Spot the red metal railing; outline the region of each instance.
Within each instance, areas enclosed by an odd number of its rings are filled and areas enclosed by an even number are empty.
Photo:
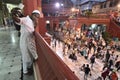
[[[110,22],[110,24],[108,32],[114,37],[118,37],[120,40],[120,26],[116,24],[114,20],[113,21],[111,17]]]
[[[38,32],[35,32],[36,41],[36,45],[39,58],[38,58],[37,62],[39,71],[41,75],[42,80],[79,80],[77,76],[76,78],[76,76],[65,63],[61,60],[49,46],[49,45],[44,39]]]

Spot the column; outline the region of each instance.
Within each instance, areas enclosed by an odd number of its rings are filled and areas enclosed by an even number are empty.
[[[33,10],[36,9],[37,9],[37,0],[23,0],[24,10],[24,14],[26,15],[30,15]]]
[[[23,0],[24,10],[25,17],[27,15],[31,15],[32,11],[36,9],[40,11],[43,16],[42,11],[41,4],[41,0]],[[43,36],[44,36],[46,31],[47,31],[45,27],[45,20],[42,15],[42,18],[39,19],[39,23],[37,29],[36,27],[36,31],[37,31]]]

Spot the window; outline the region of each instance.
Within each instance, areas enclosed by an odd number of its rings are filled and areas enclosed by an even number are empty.
[[[111,0],[109,6],[109,7],[113,7],[117,5],[119,0]]]
[[[119,0],[114,0],[114,6],[116,6],[119,2]]]
[[[103,8],[103,4],[101,4],[100,6],[101,10]]]
[[[109,7],[112,7],[112,1],[110,1]]]
[[[103,8],[106,8],[106,3],[104,3],[103,6]]]

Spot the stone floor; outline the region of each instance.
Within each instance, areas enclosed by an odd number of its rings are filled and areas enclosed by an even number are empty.
[[[2,28],[0,30],[0,80],[34,80],[34,76],[33,75],[29,76],[27,75],[23,75],[23,79],[21,79],[21,63],[22,65],[21,58],[21,53],[19,47],[19,37],[17,35],[17,31],[13,28],[15,27],[12,27],[5,30],[4,28]]]

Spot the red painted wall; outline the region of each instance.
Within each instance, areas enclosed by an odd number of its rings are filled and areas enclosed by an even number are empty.
[[[33,10],[36,9],[37,9],[37,0],[23,0],[24,8],[24,14],[26,15],[30,15]]]
[[[119,26],[112,20],[111,19],[110,24],[108,31],[111,35],[113,37],[118,37],[120,40],[120,26]]]

